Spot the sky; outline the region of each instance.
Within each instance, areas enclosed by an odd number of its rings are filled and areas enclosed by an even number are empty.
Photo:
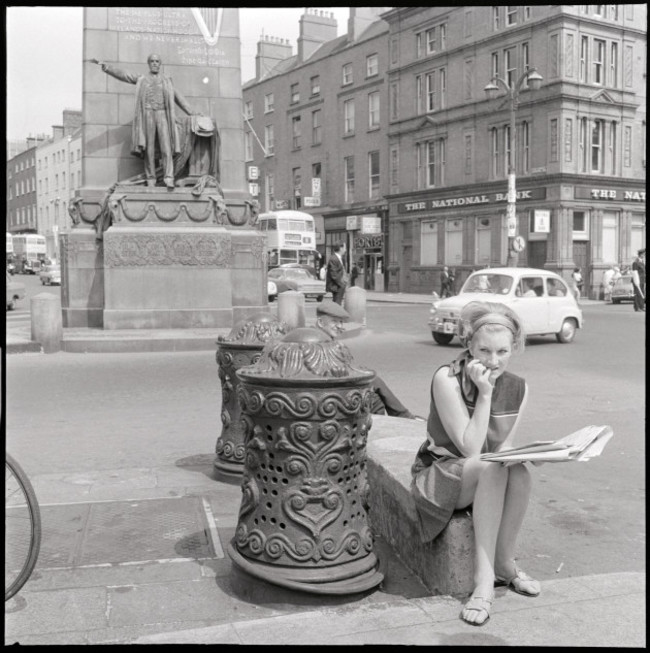
[[[82,109],[82,63],[83,7],[9,6],[6,10],[6,100],[7,104],[6,133],[7,140],[21,140],[30,135],[44,134],[51,136],[53,125],[61,124],[63,109]],[[240,25],[242,82],[254,78],[257,42],[262,34],[288,39],[296,55],[300,16],[304,13],[304,7],[272,8],[263,9],[242,7],[240,11]],[[349,7],[318,7],[318,9],[333,12],[338,24],[338,36],[346,32]]]

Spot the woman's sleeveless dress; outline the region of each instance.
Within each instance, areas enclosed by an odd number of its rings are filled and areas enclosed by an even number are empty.
[[[463,466],[466,460],[458,450],[442,425],[434,399],[432,381],[431,392],[431,404],[427,427],[427,439],[419,449],[412,470],[413,479],[411,489],[417,506],[423,542],[432,540],[445,528],[452,516],[460,493]],[[494,451],[506,438],[515,424],[525,393],[525,379],[505,371],[496,381],[492,397],[487,438],[482,449],[482,453]],[[466,349],[458,358],[449,365],[449,376],[455,376],[461,391],[461,395],[471,418],[476,404],[477,388],[465,373],[465,365],[471,358]]]

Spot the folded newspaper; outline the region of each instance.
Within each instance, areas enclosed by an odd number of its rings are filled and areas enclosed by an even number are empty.
[[[485,461],[502,462],[559,462],[572,460],[585,461],[601,454],[605,446],[614,434],[610,426],[595,426],[591,425],[583,428],[555,441],[539,441],[497,452],[481,454],[480,458]]]

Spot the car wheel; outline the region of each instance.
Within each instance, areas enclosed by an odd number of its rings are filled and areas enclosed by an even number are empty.
[[[560,331],[556,335],[557,341],[561,343],[568,343],[572,342],[575,337],[577,329],[577,325],[575,319],[569,318],[563,321]]]
[[[276,296],[269,296],[268,298],[268,302],[271,303],[274,301],[275,297]]]
[[[322,302],[324,297],[324,295],[318,295],[316,298],[317,302]]]
[[[8,300],[7,303],[7,310],[14,310],[15,306],[15,301],[13,300]]]
[[[612,299],[612,303],[615,304],[619,304],[621,300],[619,299]]]
[[[432,332],[432,335],[435,342],[440,345],[446,345],[450,344],[453,339],[454,335],[452,334],[441,334],[436,332]]]

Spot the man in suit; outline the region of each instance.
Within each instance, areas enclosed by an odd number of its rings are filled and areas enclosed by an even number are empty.
[[[340,242],[333,246],[333,252],[329,259],[327,266],[326,281],[326,291],[332,293],[333,301],[342,306],[343,299],[348,281],[348,277],[344,263],[344,257],[346,252],[346,248],[345,244]]]
[[[632,265],[633,282],[634,292],[634,311],[645,311],[645,248],[638,251],[638,255]]]

